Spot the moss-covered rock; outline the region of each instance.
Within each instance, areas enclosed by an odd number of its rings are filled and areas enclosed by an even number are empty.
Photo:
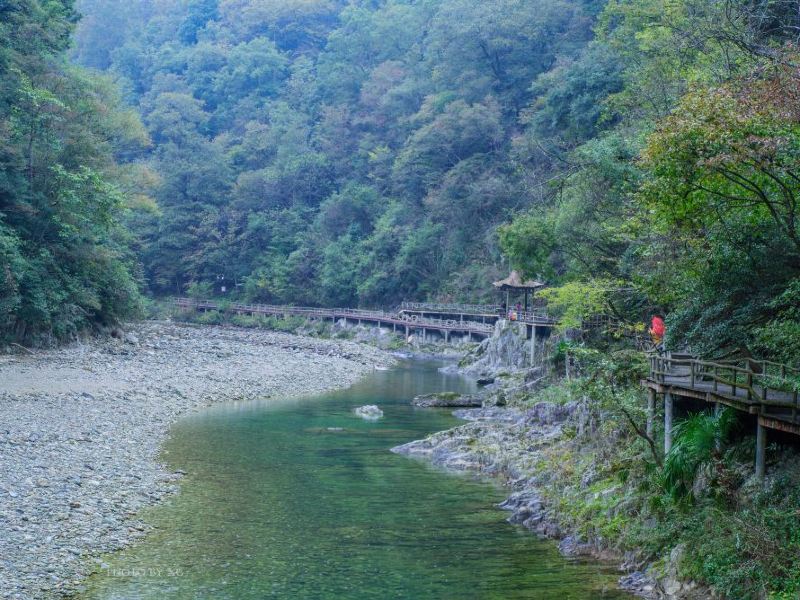
[[[452,392],[443,392],[439,393],[434,393],[417,396],[412,400],[412,404],[421,407],[453,407],[457,408],[472,407],[478,407],[482,406],[483,401],[481,397],[476,395],[464,395]]]

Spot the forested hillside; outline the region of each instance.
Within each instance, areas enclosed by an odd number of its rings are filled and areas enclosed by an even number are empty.
[[[139,302],[136,261],[127,248],[126,234],[117,226],[120,216],[138,191],[135,165],[120,165],[131,160],[150,142],[134,111],[122,105],[113,82],[86,73],[66,62],[65,54],[77,16],[70,1],[15,0],[0,3],[0,342],[11,340],[40,342],[69,337],[90,326],[107,324],[136,313]]]
[[[157,295],[222,293],[255,301],[303,304],[385,306],[406,299],[479,300],[511,266],[552,283],[551,304],[576,313],[607,313],[631,324],[655,312],[667,313],[672,344],[689,343],[700,351],[739,348],[784,359],[800,355],[795,291],[800,289],[800,234],[797,230],[798,75],[794,41],[799,20],[793,3],[695,0],[376,1],[278,0],[78,0],[75,12],[69,0],[19,0],[2,4],[2,189],[0,215],[4,278],[0,326],[8,339],[70,335],[88,324],[110,322],[136,309],[138,285]]]
[[[153,166],[163,179],[156,195],[161,212],[136,223],[149,286],[156,293],[181,294],[192,284],[220,289],[220,278],[254,301],[376,306],[439,294],[466,299],[487,291],[486,284],[504,272],[494,230],[515,211],[548,194],[524,164],[524,116],[540,92],[531,87],[541,75],[576,61],[592,36],[598,3],[570,0],[470,2],[466,0],[369,2],[229,0],[199,0],[150,3],[98,0],[84,0],[75,56],[79,63],[114,73],[130,101],[139,107],[154,143]],[[591,96],[615,90],[619,79],[599,74],[578,99],[593,113],[580,115],[583,128],[591,130],[600,113]]]
[[[410,298],[475,299],[512,265],[564,287],[561,300],[593,298],[582,310],[610,312],[633,322],[654,311],[670,313],[673,339],[780,354],[797,347],[783,338],[796,331],[792,291],[800,260],[795,224],[796,76],[792,41],[798,19],[791,2],[616,0],[606,2],[573,0],[491,1],[176,0],[131,3],[118,0],[80,0],[82,18],[73,55],[77,63],[110,72],[141,113],[152,139],[151,168],[161,177],[155,192],[159,211],[138,214],[131,224],[138,237],[148,287],[157,294],[228,292],[254,301],[375,306]]]
[[[533,90],[539,90],[524,137],[528,169],[539,163],[538,152],[553,157],[553,192],[499,231],[502,246],[518,265],[531,272],[541,272],[564,286],[550,297],[568,307],[603,312],[633,320],[658,312],[668,314],[668,347],[687,345],[700,352],[738,351],[793,360],[800,357],[797,296],[800,259],[796,223],[798,180],[798,65],[795,44],[799,16],[794,2],[612,0],[604,7],[596,26],[596,37],[577,60],[540,77]],[[617,83],[616,90],[596,89],[587,104],[587,86],[594,81]],[[601,114],[592,128],[584,125],[589,105]]]

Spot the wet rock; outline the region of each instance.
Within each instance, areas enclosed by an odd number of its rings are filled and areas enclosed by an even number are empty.
[[[695,582],[682,579],[679,574],[680,566],[686,551],[685,545],[679,544],[673,548],[667,562],[664,575],[658,578],[656,583],[657,597],[667,600],[697,600],[713,598],[720,597],[709,589],[699,585]]]
[[[521,369],[526,366],[529,358],[526,324],[501,319],[496,322],[494,330],[491,336],[481,342],[477,348],[460,362],[461,372],[484,380],[494,379],[500,371]]]
[[[526,424],[531,425],[535,424],[540,425],[551,425],[562,424],[575,413],[577,403],[571,402],[563,405],[547,402],[539,402],[526,412],[525,418]]]
[[[518,423],[523,417],[523,413],[514,409],[508,409],[500,407],[486,407],[475,409],[465,409],[453,411],[453,415],[458,418],[470,421],[488,421],[510,423]]]
[[[367,405],[355,408],[354,413],[358,416],[366,420],[376,420],[382,418],[384,414],[382,410],[378,406],[374,405]]]
[[[505,390],[501,388],[497,388],[499,389],[494,390],[485,396],[484,402],[484,406],[494,406],[503,407],[507,405],[507,398]]]
[[[482,398],[474,395],[463,395],[451,392],[444,392],[421,395],[412,399],[412,404],[419,407],[478,407],[482,406]]]
[[[635,571],[624,576],[619,579],[619,584],[621,588],[629,591],[640,597],[648,599],[657,599],[656,583],[655,580],[642,571]]]
[[[563,538],[559,543],[559,551],[562,555],[574,557],[577,556],[594,556],[597,552],[596,546],[583,540],[576,536],[571,535]]]

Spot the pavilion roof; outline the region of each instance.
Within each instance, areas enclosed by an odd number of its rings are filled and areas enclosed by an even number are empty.
[[[507,278],[494,282],[493,286],[501,291],[524,290],[534,290],[546,287],[546,284],[535,280],[524,280],[517,270],[513,270]]]

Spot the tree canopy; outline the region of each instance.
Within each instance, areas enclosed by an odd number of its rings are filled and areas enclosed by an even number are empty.
[[[17,0],[0,4],[0,222],[0,340],[44,341],[69,337],[93,325],[108,324],[135,313],[139,304],[138,271],[124,231],[118,225],[121,214],[146,195],[144,172],[130,161],[150,142],[134,111],[123,105],[110,79],[90,75],[66,62],[64,55],[77,16],[70,1]]]
[[[493,229],[528,201],[524,182],[513,162],[514,141],[522,132],[521,115],[535,98],[532,81],[556,65],[576,59],[591,37],[597,8],[588,3],[557,0],[473,2],[454,0],[440,2],[222,1],[167,2],[133,10],[123,1],[82,0],[78,6],[84,14],[73,55],[79,63],[108,71],[140,111],[154,144],[148,158],[162,181],[154,193],[162,214],[138,218],[135,229],[142,239],[142,260],[148,288],[156,294],[180,294],[192,283],[211,282],[218,293],[223,281],[249,299],[270,302],[377,305],[392,304],[406,297],[437,295],[468,298],[474,292],[459,288],[468,272],[487,283],[504,270]],[[121,28],[113,42],[98,43],[99,34],[109,28]],[[119,24],[122,13],[132,17]]]
[[[487,1],[177,0],[132,3],[114,0],[18,0],[2,4],[0,127],[3,131],[0,224],[3,258],[2,327],[8,339],[48,333],[58,337],[135,312],[139,288],[156,295],[181,294],[191,288],[266,302],[387,306],[404,299],[480,300],[491,295],[490,283],[515,267],[558,288],[552,298],[579,298],[613,280],[615,317],[640,322],[654,312],[668,314],[668,342],[710,352],[737,349],[789,358],[784,332],[797,328],[791,294],[800,276],[800,234],[797,230],[798,128],[797,14],[784,3],[693,0],[491,0]]]

